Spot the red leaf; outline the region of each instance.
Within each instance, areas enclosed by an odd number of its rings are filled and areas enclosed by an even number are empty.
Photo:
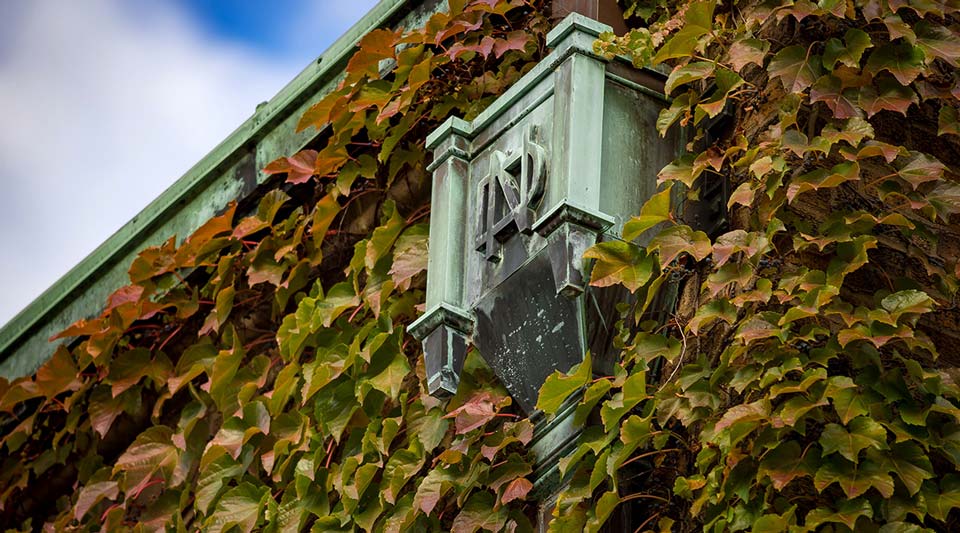
[[[475,395],[463,405],[444,416],[444,418],[455,418],[456,434],[463,434],[480,427],[496,417],[497,407],[503,403],[505,399],[495,396],[488,392],[482,392]]]
[[[822,101],[831,109],[835,118],[844,119],[857,116],[857,111],[853,101],[856,100],[857,92],[852,89],[842,90],[841,80],[835,76],[829,75],[821,77],[813,86],[810,92],[811,102],[815,102]]]
[[[296,184],[303,183],[313,176],[318,156],[318,152],[314,150],[303,150],[291,157],[281,157],[267,165],[263,170],[264,173],[270,175],[280,173],[287,173],[287,182]]]
[[[505,53],[510,50],[516,50],[523,51],[530,38],[527,32],[521,30],[517,30],[507,34],[504,39],[497,39],[494,45],[493,49],[496,57],[499,58]]]
[[[520,500],[525,499],[526,496],[532,488],[533,484],[525,478],[521,478],[513,479],[507,486],[500,501],[505,505],[514,500]]]

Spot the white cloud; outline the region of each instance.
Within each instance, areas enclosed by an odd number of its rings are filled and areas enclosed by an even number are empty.
[[[4,111],[0,119],[0,324],[4,323],[143,208],[249,116],[259,102],[269,99],[305,65],[280,64],[235,43],[210,41],[172,2],[136,2],[136,10],[123,0],[8,0],[0,2],[0,18],[5,22],[0,37],[0,99]],[[316,55],[373,4],[372,0],[357,1],[348,12],[337,9],[316,25],[322,31],[336,33],[312,41],[321,45]]]

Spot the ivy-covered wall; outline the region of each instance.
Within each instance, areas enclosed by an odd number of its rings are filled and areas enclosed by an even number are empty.
[[[621,285],[634,293],[634,305],[622,305],[613,345],[621,354],[610,375],[595,375],[591,359],[546,381],[538,405],[549,417],[572,397],[582,432],[576,448],[558,463],[565,480],[551,514],[554,531],[597,530],[604,526],[643,531],[947,531],[958,528],[960,427],[956,293],[958,276],[960,42],[956,4],[926,1],[679,2],[623,0],[629,34],[602,36],[595,49],[666,69],[672,105],[661,113],[658,129],[688,128],[687,153],[659,172],[662,188],[624,228],[624,240],[607,240],[588,251],[595,287]],[[277,178],[257,206],[233,205],[177,246],[175,239],[142,252],[129,268],[131,284],[112,294],[101,317],[76,324],[61,334],[69,339],[35,375],[1,384],[0,522],[23,529],[490,531],[533,529],[538,504],[532,500],[531,420],[523,417],[478,357],[470,356],[456,396],[444,403],[426,395],[421,350],[404,329],[422,310],[430,206],[423,138],[448,115],[471,119],[542,57],[551,18],[545,5],[523,0],[452,0],[448,11],[433,15],[420,30],[375,30],[363,38],[338,88],[304,114],[298,127],[319,131],[315,145],[266,166]],[[677,218],[670,199],[719,182],[728,186],[727,227],[711,236]],[[650,320],[655,295],[670,283],[679,287],[679,303],[667,320]],[[726,109],[730,119],[705,134]]]

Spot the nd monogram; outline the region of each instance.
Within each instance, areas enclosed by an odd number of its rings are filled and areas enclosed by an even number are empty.
[[[496,262],[500,261],[499,244],[518,231],[528,234],[532,232],[535,204],[542,197],[546,171],[546,150],[536,142],[537,126],[529,126],[524,137],[523,148],[519,153],[513,151],[503,152],[495,151],[490,155],[489,173],[478,184],[478,198],[475,217],[475,249],[483,254],[486,260]]]

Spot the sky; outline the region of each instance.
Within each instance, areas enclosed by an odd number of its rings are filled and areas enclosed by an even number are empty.
[[[0,0],[0,132],[0,326],[10,319],[153,200],[253,113],[258,103],[268,100],[377,3],[371,0]]]

